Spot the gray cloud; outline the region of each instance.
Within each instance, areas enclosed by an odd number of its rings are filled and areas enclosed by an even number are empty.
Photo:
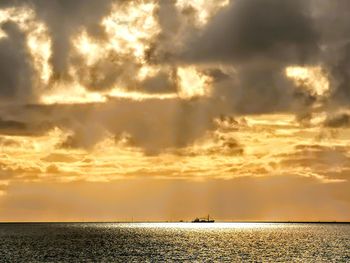
[[[328,1],[324,0],[316,1],[311,1],[313,9],[313,19],[320,36],[320,42],[319,44],[322,48],[321,59],[322,65],[329,73],[331,84],[331,101],[334,106],[339,106],[340,103],[343,106],[349,106],[350,96],[350,86],[349,88],[350,72],[348,69],[350,64],[350,47],[349,43],[350,35],[350,5],[349,1],[343,0]]]
[[[345,146],[326,146],[317,144],[311,145],[305,145],[301,144],[295,146],[295,151],[291,153],[278,156],[282,158],[282,164],[286,167],[300,167],[308,169],[312,169],[312,171],[317,173],[323,176],[328,179],[344,179],[348,180],[347,175],[350,168],[350,156],[348,155],[349,147]]]
[[[326,120],[324,125],[327,127],[334,128],[349,127],[350,125],[350,115],[345,113],[336,115],[332,116],[329,116]]]
[[[68,66],[71,53],[71,39],[73,35],[77,33],[81,29],[85,27],[90,36],[100,39],[105,37],[105,33],[100,24],[101,19],[110,11],[111,4],[117,1],[109,0],[102,0],[98,1],[90,0],[79,0],[75,1],[65,0],[54,0],[50,1],[42,0],[18,0],[16,1],[3,1],[0,3],[0,7],[9,7],[26,5],[34,9],[38,18],[43,21],[47,25],[52,42],[53,53],[51,59],[51,63],[53,67],[55,80],[56,79],[68,78]]]
[[[113,51],[106,55],[101,57],[96,63],[91,66],[86,66],[85,60],[73,52],[71,40],[76,33],[84,27],[89,35],[102,43],[107,41],[104,30],[100,25],[101,19],[111,11],[112,4],[119,4],[121,9],[129,1],[119,1],[107,0],[99,1],[89,0],[69,1],[71,0],[60,1],[30,0],[22,0],[33,6],[39,18],[43,20],[48,26],[53,43],[53,55],[51,59],[54,72],[54,80],[59,79],[69,79],[68,68],[69,63],[73,64],[77,71],[79,81],[88,89],[98,91],[107,90],[119,85],[131,90],[140,89],[148,93],[171,92],[177,91],[171,71],[167,77],[164,71],[158,75],[140,82],[134,78],[141,66],[130,53],[123,55]],[[170,30],[176,30],[171,26],[177,22],[171,22],[166,11],[161,11],[165,8],[175,9],[175,1],[159,1],[159,20],[160,24]],[[165,39],[161,34],[160,38]]]
[[[20,3],[27,3],[32,6],[33,6],[39,18],[45,21],[49,29],[52,40],[53,48],[53,54],[51,61],[57,78],[68,73],[67,72],[68,61],[71,49],[71,37],[82,27],[86,27],[89,34],[96,37],[100,37],[104,35],[104,31],[99,25],[100,20],[110,11],[112,0],[106,0],[97,1],[91,0],[79,0],[75,1],[65,0],[55,0],[51,1],[41,0],[24,0]]]
[[[14,132],[15,133],[17,133],[23,131],[25,132],[27,129],[27,125],[24,123],[16,121],[4,120],[0,119],[0,131],[2,131],[4,133],[8,133],[10,134]]]
[[[293,97],[293,92],[294,88],[291,82],[285,76],[282,68],[265,65],[265,67],[262,63],[241,67],[237,69],[235,76],[236,80],[232,79],[223,83],[215,88],[214,92],[216,96],[220,96],[224,98],[226,104],[232,107],[233,111],[240,114],[263,113],[277,112],[290,110],[291,104]]]
[[[47,122],[40,121],[36,122],[32,120],[29,123],[21,121],[15,120],[5,120],[0,118],[0,134],[12,135],[17,136],[38,136],[42,135],[46,132],[54,127],[51,123],[47,121]]]
[[[235,68],[234,72],[221,74],[221,79],[214,75],[214,95],[218,98],[223,99],[222,103],[228,104],[224,107],[237,113],[264,113],[286,111],[295,111],[300,114],[309,109],[315,101],[309,93],[300,91],[285,75],[285,67],[292,64],[303,65],[311,65],[318,62],[319,56],[319,33],[315,27],[308,1],[287,1],[269,0],[265,1],[251,0],[231,1],[230,5],[218,13],[203,30],[190,29],[191,37],[185,34],[183,37],[184,47],[178,49],[171,55],[158,53],[158,58],[169,63],[169,56],[171,63],[202,65],[211,68],[211,72],[219,72],[217,65]]]
[[[283,112],[296,113],[301,120],[307,117],[317,99],[307,91],[300,90],[285,75],[285,67],[292,64],[303,65],[313,65],[320,64],[330,71],[333,104],[337,107],[339,100],[347,106],[349,92],[348,85],[350,58],[348,54],[348,15],[350,7],[344,0],[322,1],[317,6],[315,1],[285,0],[241,0],[231,1],[228,7],[224,8],[203,28],[197,28],[189,22],[195,11],[190,8],[180,12],[175,5],[175,1],[159,1],[159,7],[155,13],[161,28],[161,33],[153,39],[153,43],[147,53],[148,64],[163,66],[158,74],[141,81],[134,79],[141,65],[128,55],[122,55],[112,52],[92,66],[86,66],[83,59],[76,54],[72,54],[71,44],[72,36],[83,27],[98,41],[106,41],[103,30],[99,25],[100,19],[110,11],[112,0],[95,1],[91,0],[67,1],[21,0],[17,1],[1,1],[0,7],[27,4],[34,8],[38,17],[47,24],[53,43],[53,56],[51,60],[56,78],[65,78],[68,64],[72,63],[78,73],[79,81],[89,89],[97,91],[109,89],[117,84],[124,84],[131,89],[149,93],[162,93],[177,92],[176,66],[194,64],[214,79],[213,97],[187,101],[178,99],[162,101],[154,100],[139,102],[124,100],[110,101],[103,105],[50,106],[24,107],[25,112],[11,110],[1,111],[5,127],[11,121],[25,124],[30,131],[45,130],[55,125],[74,132],[61,146],[68,147],[90,147],[110,133],[118,137],[125,133],[130,134],[134,143],[150,153],[155,153],[166,147],[183,147],[214,127],[211,120],[221,114],[245,114]],[[9,37],[0,40],[0,58],[7,63],[0,63],[0,74],[1,84],[0,97],[6,98],[11,96],[26,104],[35,92],[31,79],[34,73],[24,43],[25,37],[14,24],[5,24],[4,28]],[[343,123],[344,117],[329,120],[327,126],[339,126],[338,122]],[[334,11],[326,12],[327,8]]]
[[[25,43],[25,37],[14,23],[8,22],[1,26],[2,30],[6,33],[7,37],[0,39],[0,90],[0,101],[11,99],[11,101],[19,101],[23,100],[26,101],[30,100],[33,95],[32,79],[34,78],[34,71]]]
[[[171,70],[165,70],[161,71],[157,74],[155,76],[149,77],[142,81],[141,81],[139,85],[143,91],[151,93],[176,93],[178,88],[178,80],[176,75],[176,71],[175,69]]]
[[[75,57],[72,61],[77,72],[77,76],[80,83],[84,85],[87,89],[95,91],[102,91],[110,89],[114,87],[118,84],[132,88],[136,86],[137,87],[138,81],[134,78],[140,68],[140,64],[135,61],[134,59],[127,55],[120,55],[115,52],[111,51],[107,56],[100,59],[92,65],[86,67],[86,63],[83,57]]]
[[[3,125],[21,125],[28,135],[40,134],[53,128],[58,127],[65,131],[69,131],[73,134],[57,147],[72,148],[90,148],[108,136],[119,138],[124,135],[130,136],[131,145],[142,148],[148,154],[156,154],[168,148],[182,148],[202,136],[208,131],[215,128],[213,118],[218,115],[219,111],[211,106],[206,99],[184,101],[180,99],[162,100],[157,99],[141,101],[137,101],[122,99],[109,100],[109,102],[101,104],[65,105],[42,106],[38,105],[0,108],[0,113],[4,116],[11,116],[11,122],[7,121]],[[22,129],[16,129],[11,133],[23,134]],[[0,133],[7,133],[0,129]]]
[[[106,130],[112,134],[119,136],[126,132],[131,136],[133,144],[144,149],[146,153],[151,154],[157,153],[167,148],[182,147],[187,145],[203,135],[207,130],[214,128],[212,120],[216,113],[209,108],[206,101],[182,101],[178,99],[172,100],[150,100],[138,102],[136,101],[120,100],[112,101],[105,105],[96,107],[88,116],[83,124],[77,128],[73,127],[75,134],[70,141],[76,144],[83,144],[94,143],[100,134],[103,138]],[[95,132],[101,131],[99,134],[91,134],[91,129]],[[84,143],[84,138],[88,139]]]
[[[209,24],[199,36],[190,42],[189,49],[185,50],[184,54],[190,60],[207,62],[229,63],[240,64],[265,58],[267,63],[276,63],[280,64],[293,63],[305,63],[310,60],[310,55],[317,51],[317,34],[313,27],[313,22],[308,11],[307,1],[289,0],[285,1],[271,0],[262,1],[256,0],[237,0],[231,2],[230,6],[222,10]]]

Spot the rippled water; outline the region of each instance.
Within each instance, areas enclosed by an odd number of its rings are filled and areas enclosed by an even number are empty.
[[[123,224],[101,223],[83,223],[65,224],[0,224],[0,262],[133,262],[181,262],[185,261],[198,262],[322,262],[350,262],[350,224],[280,224],[230,223],[200,224],[182,223],[170,224]]]

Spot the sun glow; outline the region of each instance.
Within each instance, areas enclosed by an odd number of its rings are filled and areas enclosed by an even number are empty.
[[[160,229],[158,228],[167,229],[190,229],[194,230],[205,229],[217,229],[221,230],[228,229],[259,229],[280,228],[283,226],[272,223],[249,223],[251,222],[243,223],[245,222],[239,223],[225,223],[220,221],[214,224],[208,223],[197,224],[193,224],[188,222],[174,223],[145,223],[129,224],[131,223],[121,225],[122,227],[129,228],[155,228]]]
[[[109,48],[119,53],[123,53],[132,54],[142,62],[144,57],[145,52],[154,36],[159,33],[159,26],[155,18],[152,14],[157,6],[153,3],[143,3],[135,4],[132,2],[119,5],[115,5],[111,14],[102,20],[102,25],[104,26],[109,38],[108,47]]]
[[[74,104],[95,103],[99,103],[106,102],[107,98],[101,94],[97,92],[91,92],[87,91],[84,87],[78,84],[73,84],[68,86],[58,84],[41,96],[41,103],[49,105],[54,104]]]
[[[121,89],[116,88],[107,93],[107,97],[113,98],[122,98],[134,100],[139,101],[150,99],[157,99],[161,100],[168,99],[173,99],[178,97],[177,94],[173,93],[167,94],[156,94],[158,93],[151,94],[133,91],[125,91]]]
[[[326,95],[330,88],[329,80],[328,80],[327,76],[324,71],[321,67],[308,67],[292,66],[287,68],[286,69],[286,76],[292,79],[295,83],[298,86],[306,89],[315,95],[322,96]]]
[[[211,92],[211,83],[212,79],[208,76],[204,74],[199,71],[194,67],[190,66],[191,67],[182,67],[178,68],[179,88],[179,97],[185,99],[189,99],[195,97],[210,96]]]
[[[144,54],[152,38],[159,33],[159,26],[155,18],[152,14],[156,6],[154,3],[139,3],[130,2],[126,3],[116,4],[112,7],[112,12],[101,21],[101,25],[105,30],[107,35],[107,39],[101,39],[98,41],[90,37],[84,29],[75,38],[73,42],[77,52],[86,57],[90,64],[95,63],[98,59],[103,59],[105,54],[112,51],[122,55],[131,55],[143,62]]]
[[[83,56],[86,61],[86,66],[91,66],[95,63],[101,58],[101,54],[104,54],[103,49],[101,46],[101,43],[99,43],[88,36],[87,32],[85,30],[73,40],[73,43],[78,53],[79,53]]]
[[[114,88],[110,90],[101,92],[96,92],[90,91],[86,89],[82,86],[77,83],[76,84],[67,86],[63,85],[57,85],[52,89],[46,92],[41,98],[41,103],[46,105],[59,104],[74,104],[97,103],[102,103],[106,102],[110,99],[117,98],[129,99],[131,100],[140,101],[150,99],[173,99],[179,96],[176,94],[150,94],[139,92],[133,91],[129,91],[118,88]]]

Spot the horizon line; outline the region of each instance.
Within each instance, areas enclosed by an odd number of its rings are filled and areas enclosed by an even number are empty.
[[[147,223],[189,223],[198,224],[191,221],[177,220],[172,221],[168,220],[164,221],[160,220],[159,221],[153,220],[141,220],[137,221],[0,221],[0,224],[43,224],[48,223],[46,224],[53,223],[51,224],[60,223],[115,223],[113,224],[130,223],[138,224]],[[265,223],[276,224],[280,223],[289,224],[350,224],[350,221],[328,221],[330,220],[322,221],[323,220],[317,221],[305,221],[295,220],[297,221],[291,220],[285,221],[283,220],[279,221],[249,220],[238,221],[226,220],[219,220],[212,223],[207,224],[224,223],[261,223],[261,224]],[[202,224],[204,223],[199,223]]]

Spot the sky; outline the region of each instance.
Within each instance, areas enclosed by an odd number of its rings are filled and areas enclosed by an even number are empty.
[[[256,221],[350,221],[350,2],[346,0],[143,0],[1,0],[0,8],[0,221],[142,221],[189,220],[209,214],[217,220]]]

